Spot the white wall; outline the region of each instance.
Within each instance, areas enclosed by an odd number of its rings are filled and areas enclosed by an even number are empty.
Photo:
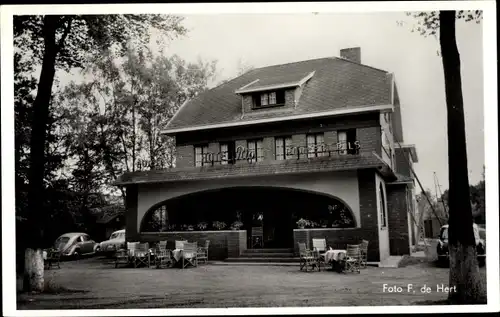
[[[356,171],[345,171],[343,172],[315,173],[291,175],[273,175],[262,177],[230,178],[206,180],[204,181],[187,181],[174,183],[152,184],[140,185],[138,189],[138,200],[137,229],[139,233],[141,221],[146,212],[154,205],[163,201],[184,195],[201,191],[240,186],[265,186],[289,188],[307,190],[334,196],[345,202],[351,208],[358,228],[360,224],[360,209],[358,180]]]

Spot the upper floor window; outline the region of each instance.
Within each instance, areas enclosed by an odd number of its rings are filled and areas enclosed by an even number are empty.
[[[265,92],[258,94],[254,95],[254,108],[259,108],[277,106],[284,105],[285,103],[285,93],[282,89],[281,91],[275,91]]]
[[[202,166],[207,163],[206,158],[205,159],[207,152],[208,154],[208,145],[199,145],[194,147],[195,151],[195,166]]]
[[[291,152],[292,142],[292,137],[288,136],[286,137],[276,137],[275,140],[275,146],[276,160],[284,160],[288,159],[292,156]]]
[[[322,133],[317,133],[315,134],[308,134],[307,136],[307,140],[308,158],[319,157],[323,156],[325,155],[324,146],[324,134]]]
[[[263,152],[263,143],[262,139],[256,139],[254,140],[248,140],[247,143],[248,157],[249,157],[248,161],[251,162],[258,162],[263,161],[264,157]]]
[[[345,130],[341,130],[337,131],[337,138],[339,154],[343,155],[348,154],[358,154],[359,150],[355,144],[356,140],[356,129],[349,129]]]
[[[235,142],[233,141],[229,141],[231,142],[226,142],[220,143],[220,150],[221,156],[220,160],[222,165],[233,164],[234,164],[235,156]]]

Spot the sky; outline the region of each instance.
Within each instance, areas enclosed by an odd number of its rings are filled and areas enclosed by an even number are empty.
[[[438,55],[439,42],[435,37],[424,37],[410,30],[416,21],[402,12],[383,13],[339,13],[251,14],[186,15],[183,23],[189,30],[187,36],[170,42],[166,54],[177,54],[186,60],[195,62],[198,58],[218,61],[218,76],[216,82],[236,76],[239,63],[259,67],[323,57],[338,56],[341,48],[360,47],[362,63],[394,73],[401,101],[404,143],[416,145],[419,161],[415,166],[415,171],[424,188],[435,192],[434,171],[443,192],[448,186],[448,167],[446,121],[446,111],[443,70],[441,59]],[[482,52],[482,24],[460,21],[457,24],[457,41],[461,57],[463,94],[466,119],[467,147],[470,183],[475,184],[482,179],[484,159],[484,128]],[[397,21],[403,21],[403,25],[398,25]]]

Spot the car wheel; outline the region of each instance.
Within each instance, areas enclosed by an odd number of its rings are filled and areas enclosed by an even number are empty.
[[[79,260],[81,256],[79,250],[75,250],[73,253],[73,257],[75,260]]]
[[[100,247],[96,247],[95,252],[97,254],[101,252]]]

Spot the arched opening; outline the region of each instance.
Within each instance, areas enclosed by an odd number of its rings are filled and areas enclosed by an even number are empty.
[[[380,183],[379,186],[380,203],[381,221],[381,226],[383,227],[387,227],[387,213],[386,209],[385,196],[384,189],[382,185],[382,183]]]
[[[141,224],[141,232],[224,230],[240,229],[250,231],[252,227],[263,227],[264,235],[264,247],[293,247],[293,229],[301,227],[310,228],[339,228],[356,227],[356,222],[352,211],[341,199],[316,192],[277,187],[234,187],[198,192],[171,199],[154,206],[145,214]]]

